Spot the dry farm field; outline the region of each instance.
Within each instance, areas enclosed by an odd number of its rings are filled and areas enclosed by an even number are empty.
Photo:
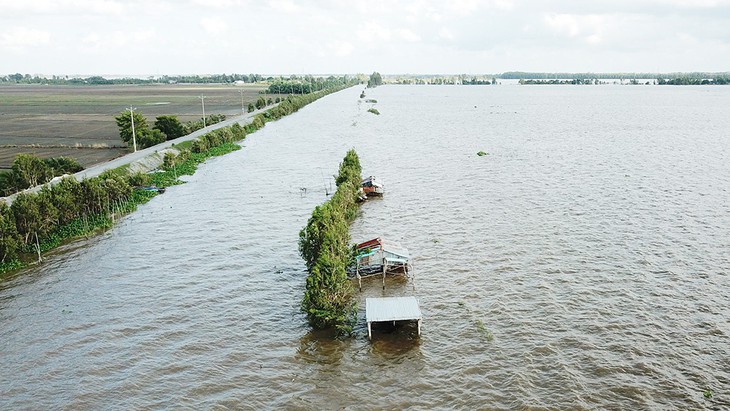
[[[85,167],[110,160],[127,152],[126,145],[120,138],[114,117],[130,106],[145,115],[150,128],[154,123],[155,117],[161,115],[176,115],[182,123],[192,120],[199,120],[202,116],[201,95],[205,96],[205,114],[224,114],[229,117],[241,113],[242,99],[244,107],[258,99],[260,91],[265,89],[265,84],[228,85],[216,84],[155,84],[151,85],[101,85],[79,86],[27,85],[0,85],[0,170],[9,168],[18,153],[33,153],[43,158],[65,156],[75,158]]]

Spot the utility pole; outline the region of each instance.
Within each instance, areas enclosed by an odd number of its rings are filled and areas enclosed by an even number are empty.
[[[131,105],[129,109],[130,111],[130,116],[132,129],[133,145],[133,149],[135,153],[137,150],[136,139],[134,122],[133,113],[134,109]]]
[[[203,118],[203,128],[207,127],[206,126],[206,120],[205,113],[204,100],[205,96],[201,95],[200,97],[201,99]]]
[[[239,91],[241,95],[241,105],[242,115],[245,115],[244,104],[242,89],[239,89]]]

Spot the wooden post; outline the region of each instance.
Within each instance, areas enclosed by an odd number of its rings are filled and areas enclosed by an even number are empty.
[[[369,322],[367,323],[368,331],[368,337],[370,340],[372,335],[371,326],[371,322]]]
[[[359,289],[361,293],[362,291],[362,286],[361,277],[359,273],[359,260],[356,260],[356,276],[358,280],[359,284]]]
[[[37,232],[35,232],[36,247],[38,259],[38,263],[41,263],[42,261],[41,252],[38,237]]]
[[[418,330],[418,336],[422,335],[421,334],[421,321],[420,318],[417,322]]]
[[[412,282],[414,292],[415,290],[415,272],[412,277]],[[408,266],[408,263],[406,263],[406,270]]]

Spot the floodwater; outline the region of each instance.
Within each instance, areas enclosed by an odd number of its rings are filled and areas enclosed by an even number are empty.
[[[72,243],[47,258],[45,263],[0,282],[0,409],[730,409],[730,134],[730,87],[581,86],[502,86],[387,86],[365,91],[381,115],[366,112],[373,104],[358,100],[360,87],[331,95],[249,137],[241,151],[208,161],[185,185],[173,187],[100,236]],[[351,231],[354,242],[380,235],[402,242],[412,253],[415,280],[365,283],[355,336],[342,340],[310,331],[299,309],[306,273],[297,251],[298,233],[315,206],[324,201],[339,162],[351,146],[360,154],[364,175],[375,174],[386,183],[386,197],[365,203]],[[425,318],[420,339],[411,326],[377,330],[371,343],[364,324],[364,297],[385,295],[417,295]]]

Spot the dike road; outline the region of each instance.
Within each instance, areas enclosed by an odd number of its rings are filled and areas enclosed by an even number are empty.
[[[88,178],[96,177],[105,171],[134,163],[169,148],[177,144],[195,139],[211,131],[238,123],[242,125],[248,124],[253,117],[266,111],[271,108],[276,107],[278,103],[252,112],[239,115],[221,122],[210,125],[187,135],[171,140],[131,153],[122,156],[104,163],[97,164],[72,175],[79,181]],[[32,193],[40,191],[45,184],[53,184],[59,180],[53,180],[44,184],[30,188],[6,197],[0,197],[0,201],[4,201],[9,207],[14,199],[19,193]]]

